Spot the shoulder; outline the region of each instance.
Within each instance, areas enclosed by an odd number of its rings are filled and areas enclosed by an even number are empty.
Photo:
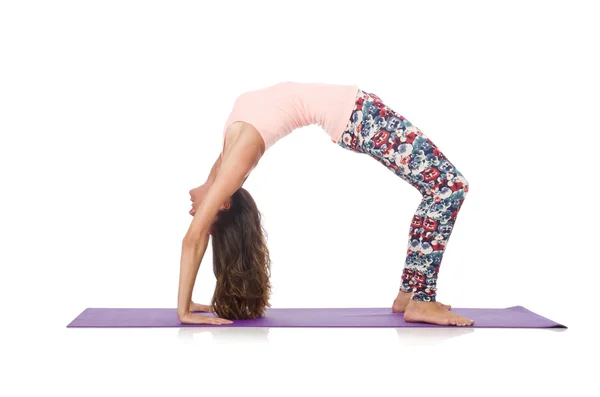
[[[229,157],[236,158],[240,156],[247,158],[256,158],[256,163],[265,152],[265,142],[262,136],[252,124],[242,121],[238,121],[231,124],[227,129],[225,133],[225,146],[223,152],[223,157]]]

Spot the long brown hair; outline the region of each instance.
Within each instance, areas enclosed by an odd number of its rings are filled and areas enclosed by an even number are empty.
[[[264,315],[266,307],[270,307],[269,299],[271,294],[270,275],[270,260],[269,251],[266,244],[266,232],[262,226],[261,215],[254,200],[248,191],[240,187],[231,197],[231,205],[229,209],[220,211],[211,227],[213,260],[213,269],[217,281],[212,301],[213,309],[217,316],[229,319],[248,319],[260,317]]]

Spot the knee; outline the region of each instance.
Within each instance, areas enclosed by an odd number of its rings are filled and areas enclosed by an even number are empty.
[[[463,190],[463,195],[466,195],[469,190],[469,183],[467,179],[460,173],[458,173],[456,178],[455,183],[457,186],[457,188],[459,188]]]

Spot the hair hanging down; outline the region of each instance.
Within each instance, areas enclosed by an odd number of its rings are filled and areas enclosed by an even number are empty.
[[[266,233],[261,223],[261,215],[252,196],[244,188],[240,188],[231,196],[231,206],[229,210],[219,211],[216,219],[211,227],[213,258],[213,268],[216,279],[216,285],[211,304],[216,315],[222,318],[233,319],[250,319],[260,317],[264,315],[266,307],[270,307],[269,299],[271,294],[270,275],[270,257],[266,242]]]

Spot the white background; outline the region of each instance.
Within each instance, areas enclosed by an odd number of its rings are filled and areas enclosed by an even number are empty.
[[[591,2],[497,2],[301,1],[117,1],[2,1],[0,8],[0,197],[2,338],[3,394],[126,395],[324,395],[421,394],[479,395],[570,394],[597,388],[583,359],[599,353],[592,323],[597,324],[597,201],[598,89],[598,24]],[[86,307],[175,307],[181,241],[191,221],[188,190],[203,183],[220,150],[222,127],[237,94],[287,80],[354,84],[376,94],[430,137],[470,182],[470,190],[445,254],[439,280],[439,300],[457,307],[504,307],[520,305],[571,327],[563,332],[545,330],[387,329],[65,329],[66,325]],[[268,151],[245,184],[263,213],[272,260],[273,307],[390,307],[398,290],[410,219],[419,202],[419,192],[372,159],[337,147],[318,126],[292,132]],[[214,284],[210,247],[201,266],[194,294],[195,301],[208,304]]]

